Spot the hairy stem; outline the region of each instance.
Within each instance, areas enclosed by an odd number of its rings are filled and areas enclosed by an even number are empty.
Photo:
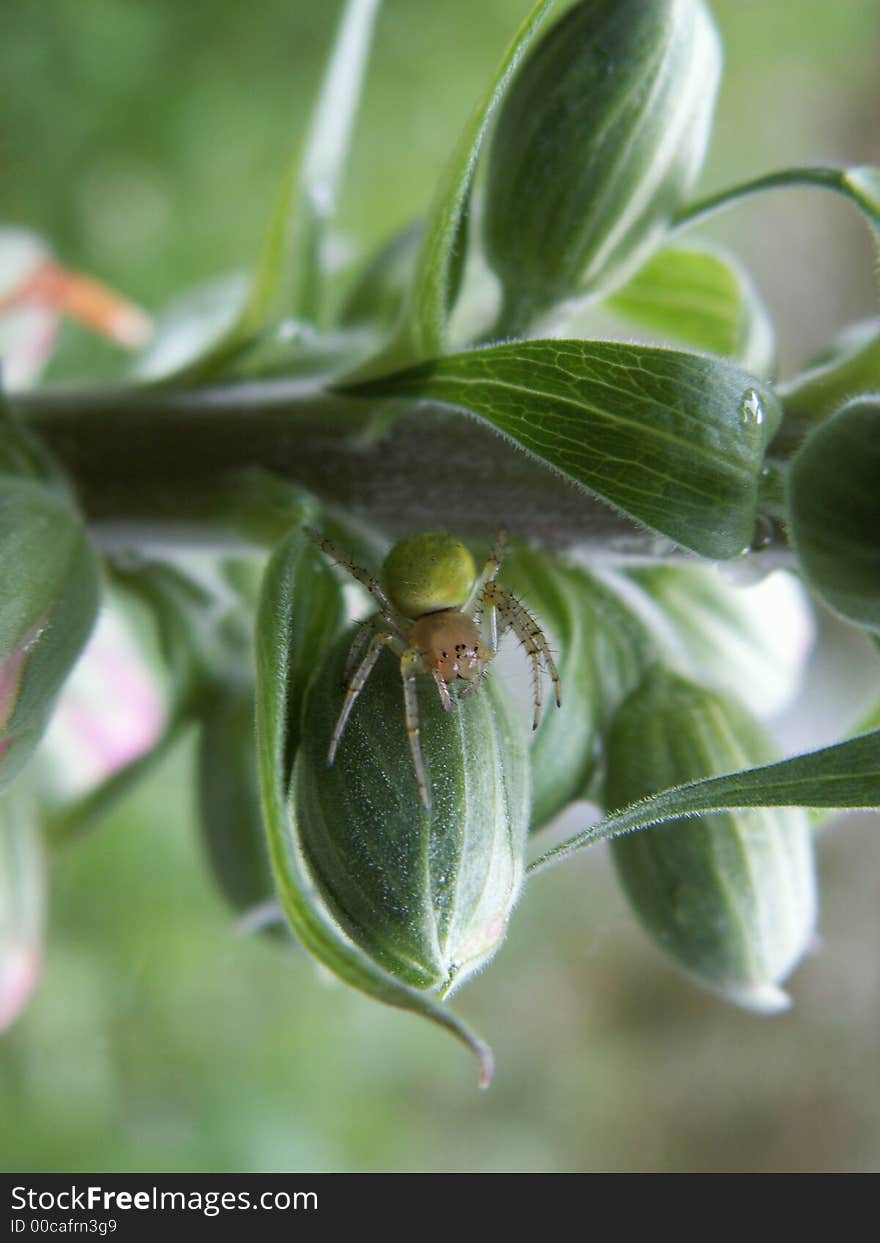
[[[72,475],[94,534],[104,548],[158,540],[227,543],[231,537],[227,512],[230,492],[245,471],[264,471],[309,491],[321,501],[364,516],[394,536],[420,529],[450,529],[482,539],[503,526],[515,537],[557,548],[580,547],[592,557],[655,559],[678,555],[673,546],[579,489],[473,417],[442,405],[379,404],[331,393],[308,382],[284,380],[242,383],[179,391],[126,388],[43,390],[16,396],[13,403]],[[787,558],[782,537],[761,559]]]

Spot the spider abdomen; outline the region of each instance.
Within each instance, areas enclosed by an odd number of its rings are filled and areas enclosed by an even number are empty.
[[[471,680],[479,676],[489,657],[481,642],[479,629],[473,620],[457,608],[423,614],[414,622],[409,637],[410,645],[418,651],[427,672],[436,672],[447,683],[459,678]]]

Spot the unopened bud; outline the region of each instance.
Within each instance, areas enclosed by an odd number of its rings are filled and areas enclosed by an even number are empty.
[[[529,767],[522,730],[498,687],[488,683],[445,713],[432,680],[421,675],[417,680],[420,737],[432,809],[423,807],[408,741],[399,658],[383,652],[353,709],[332,766],[327,763],[328,748],[343,700],[343,668],[351,633],[332,648],[315,676],[305,707],[292,798],[298,834],[322,899],[354,942],[395,977],[414,987],[446,993],[489,959],[500,946],[521,885],[529,809]]]
[[[730,1002],[768,1014],[786,1008],[790,1001],[780,985],[804,953],[813,934],[816,912],[813,842],[806,813],[800,809],[765,809],[710,814],[681,819],[612,840],[616,869],[636,915],[658,944],[700,983]],[[608,754],[606,801],[609,808],[618,808],[669,787],[775,760],[773,745],[748,713],[732,701],[655,666],[624,703],[613,725]]]

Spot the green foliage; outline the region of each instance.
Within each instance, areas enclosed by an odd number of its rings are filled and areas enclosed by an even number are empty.
[[[205,706],[197,754],[197,785],[199,822],[208,860],[218,886],[234,910],[245,913],[272,900],[275,890],[267,852],[260,800],[255,741],[255,705],[253,687],[231,683],[219,688]]]
[[[639,272],[605,302],[605,306],[617,314],[693,348],[730,359],[758,376],[770,377],[774,369],[773,333],[768,314],[749,276],[734,258],[713,247],[669,244],[653,255]]]
[[[49,821],[52,840],[68,840],[99,819],[197,724],[199,812],[219,887],[239,910],[276,896],[300,944],[333,973],[367,994],[443,1025],[475,1052],[488,1083],[491,1054],[438,1000],[496,953],[520,888],[525,838],[578,798],[601,792],[613,814],[541,856],[532,871],[608,837],[637,913],[684,967],[733,1000],[770,1009],[812,926],[810,848],[800,807],[873,807],[880,803],[880,745],[876,732],[775,764],[755,722],[714,692],[774,683],[773,650],[758,619],[700,566],[626,567],[610,538],[601,570],[580,564],[612,521],[648,562],[685,552],[751,564],[761,544],[792,562],[782,527],[787,523],[798,568],[820,598],[862,629],[878,630],[877,324],[872,322],[803,374],[775,388],[773,332],[749,274],[723,251],[670,236],[718,209],[768,189],[805,186],[834,190],[880,227],[880,171],[870,168],[788,168],[690,202],[711,126],[720,65],[719,39],[703,0],[579,0],[552,26],[553,0],[534,3],[473,111],[425,212],[340,282],[328,256],[379,0],[348,0],[300,156],[287,168],[253,273],[195,289],[160,317],[156,343],[135,365],[136,381],[109,392],[17,398],[21,419],[0,411],[0,777],[5,786],[33,751],[98,609],[99,564],[74,497],[100,522],[138,516],[132,539],[155,558],[156,537],[192,516],[251,565],[209,589],[172,563],[111,564],[114,582],[143,601],[155,625],[169,687],[166,727],[155,746]],[[565,707],[547,712],[527,752],[497,679],[447,714],[426,678],[418,692],[425,759],[435,796],[430,812],[419,801],[395,660],[383,653],[329,769],[351,599],[300,526],[315,519],[374,564],[392,537],[430,525],[433,543],[491,536],[480,496],[495,467],[484,447],[486,429],[500,433],[515,462],[498,522],[526,540],[549,493],[558,486],[577,514],[542,550],[518,548],[509,578],[557,644]],[[586,311],[621,316],[661,343],[529,338],[535,327]],[[395,418],[417,425],[427,405],[463,409],[454,441],[395,462]],[[390,569],[414,591],[392,595],[408,617],[461,604],[474,578],[469,555],[455,566],[453,590],[424,594],[409,564]],[[412,488],[387,534],[368,527],[373,511],[391,513],[404,469]],[[435,484],[448,456],[465,482],[453,498]],[[112,445],[121,425],[133,464],[120,466]],[[340,445],[352,477],[334,477]],[[258,600],[252,581],[271,546]],[[350,487],[359,503],[337,509]],[[646,673],[656,660],[677,672]]]
[[[849,740],[780,762],[676,786],[644,798],[550,850],[530,865],[529,872],[536,872],[586,846],[689,815],[757,807],[852,808],[876,809],[880,804],[880,729]]]
[[[516,70],[528,52],[542,23],[555,4],[555,0],[538,0],[515,36],[462,134],[436,190],[423,233],[409,302],[405,304],[399,335],[383,358],[386,365],[400,365],[430,357],[444,349],[448,317],[454,303],[466,233],[471,192],[479,154],[493,116],[510,85]]]
[[[732,364],[683,353],[618,343],[553,340],[501,345],[442,358],[382,379],[359,383],[351,391],[367,396],[403,396],[438,400],[472,411],[548,465],[661,534],[704,556],[729,559],[749,548],[753,536],[764,452],[778,425],[781,412],[772,391]]]
[[[872,319],[851,325],[798,376],[780,387],[779,394],[785,408],[785,419],[773,452],[782,454],[793,452],[811,427],[832,415],[856,394],[880,392],[880,319]]]

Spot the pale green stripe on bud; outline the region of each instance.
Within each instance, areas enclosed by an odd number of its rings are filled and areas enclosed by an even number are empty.
[[[637,917],[661,948],[703,985],[733,1003],[765,1014],[786,1008],[790,1002],[781,985],[808,947],[815,926],[816,902],[813,845],[808,819],[803,810],[766,808],[685,818],[612,840],[611,847],[617,871]],[[656,666],[624,703],[613,725],[609,745],[605,803],[615,809],[677,784],[774,760],[773,744],[746,711],[734,702]]]

